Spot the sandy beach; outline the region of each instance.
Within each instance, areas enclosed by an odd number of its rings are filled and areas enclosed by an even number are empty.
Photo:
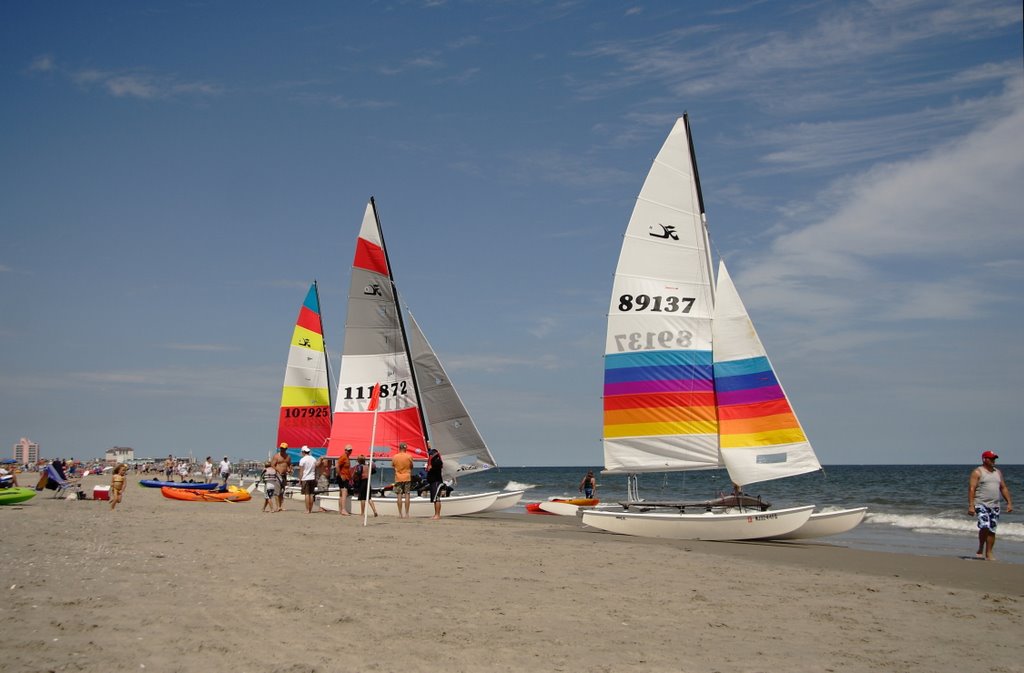
[[[1024,672],[1024,565],[850,550],[829,544],[680,542],[631,538],[583,529],[572,519],[509,514],[429,520],[369,519],[325,514],[305,515],[300,501],[286,501],[287,512],[263,515],[261,498],[245,503],[171,502],[130,475],[125,501],[113,512],[107,502],[55,500],[46,491],[24,505],[0,507],[5,619],[1,671],[203,671],[229,669],[236,673],[363,671],[679,671],[683,672],[960,671]],[[85,478],[86,491],[109,479]]]

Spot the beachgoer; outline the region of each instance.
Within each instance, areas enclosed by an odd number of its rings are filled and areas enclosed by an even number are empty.
[[[408,452],[406,443],[402,441],[399,445],[399,453],[392,457],[392,464],[395,480],[393,490],[396,500],[399,518],[410,518],[412,470],[414,465],[412,456]]]
[[[263,506],[263,512],[267,512],[270,506],[269,512],[272,513],[279,511],[276,507],[275,500],[275,494],[279,484],[278,475],[271,462],[267,461],[264,466],[264,470],[261,477],[264,484],[265,498]]]
[[[291,460],[287,452],[288,446],[287,442],[279,444],[279,452],[272,457],[271,463],[278,475],[279,485],[276,496],[277,500],[277,511],[283,511],[284,493],[291,470]]]
[[[187,481],[189,473],[189,463],[185,460],[181,460],[178,465],[178,472],[181,478],[182,483],[185,483]]]
[[[219,470],[220,476],[222,480],[222,486],[226,488],[228,479],[231,473],[231,464],[229,461],[227,456],[224,456],[219,466]]]
[[[357,459],[357,464],[352,473],[352,481],[356,494],[357,498],[360,503],[360,516],[365,515],[366,502],[369,502],[370,507],[373,512],[374,517],[378,516],[376,508],[369,490],[369,485],[372,474],[367,472],[366,458],[360,455]],[[375,473],[376,469],[374,466],[373,470]]]
[[[1,466],[0,468],[0,488],[19,487],[15,471],[9,471]]]
[[[437,520],[441,518],[441,489],[444,485],[443,474],[443,460],[437,450],[429,447],[429,440],[428,443],[427,478],[431,502],[434,504],[434,513],[433,520]]]
[[[204,481],[207,483],[212,483],[213,481],[214,468],[211,457],[207,456],[203,467],[203,471]]]
[[[317,490],[328,491],[331,479],[330,478],[330,463],[325,454],[318,459],[316,463],[316,482]]]
[[[348,516],[350,513],[350,502],[349,497],[352,486],[351,481],[352,476],[351,472],[350,455],[352,451],[351,445],[346,445],[343,455],[338,460],[336,466],[336,476],[339,489],[339,513],[343,516]]]
[[[312,513],[312,510],[316,488],[316,473],[317,461],[312,457],[311,452],[308,446],[301,447],[301,457],[299,463],[299,475],[301,490],[305,501],[306,513]]]
[[[164,463],[165,480],[169,482],[173,482],[173,475],[175,462],[173,457],[170,453]]]
[[[999,456],[991,451],[985,451],[982,455],[982,465],[974,469],[970,477],[968,499],[969,505],[968,514],[977,518],[978,540],[977,558],[988,560],[996,560],[993,554],[996,538],[996,530],[1000,514],[1000,497],[1006,501],[1006,509],[1008,513],[1013,511],[1012,498],[1001,471],[994,466]]]
[[[112,475],[110,493],[110,507],[112,511],[122,500],[126,484],[127,465],[123,463],[117,465]]]
[[[585,498],[593,498],[596,490],[596,480],[592,470],[587,472],[583,479],[581,481],[578,490],[583,493]]]

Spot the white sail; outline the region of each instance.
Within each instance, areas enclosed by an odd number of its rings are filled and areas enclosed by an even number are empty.
[[[496,467],[496,462],[443,367],[412,314],[408,312],[410,352],[415,370],[419,396],[427,421],[432,446],[438,450],[444,461],[445,478]]]
[[[715,309],[713,320],[714,370],[716,397],[719,419],[719,441],[721,454],[733,482],[741,486],[763,481],[802,474],[819,470],[821,466],[777,378],[761,342],[723,261],[719,263]]]
[[[696,173],[684,118],[678,121],[655,159],[635,205],[620,251],[609,310],[605,357],[604,416],[604,451],[606,472],[640,472],[721,468],[712,376],[712,334],[713,290],[709,251]]]

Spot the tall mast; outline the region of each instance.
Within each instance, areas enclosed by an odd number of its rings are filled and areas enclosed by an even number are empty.
[[[706,256],[705,262],[708,270],[708,275],[711,280],[711,284],[709,289],[713,306],[715,297],[715,276],[712,264],[712,258],[705,206],[703,198],[692,133],[690,127],[688,113],[684,112],[683,116],[694,179],[700,212]]]
[[[324,349],[325,366],[327,377],[327,385],[329,397],[329,408],[333,414],[334,404],[334,397],[331,388],[330,359],[326,344],[326,340],[322,317],[323,313],[323,308],[321,304],[320,299],[317,280],[315,278],[313,284],[316,297],[319,314],[320,327],[321,337]]]
[[[388,276],[395,301],[398,320],[403,343],[405,356],[408,361],[410,373],[417,402],[417,408],[425,440],[429,441],[429,431],[423,409],[417,377],[411,358],[409,342],[398,292],[386,246],[374,197],[371,196],[370,201],[372,207],[381,245],[388,271]]]

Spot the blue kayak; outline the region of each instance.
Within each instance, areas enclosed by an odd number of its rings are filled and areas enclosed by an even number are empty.
[[[181,482],[171,482],[155,480],[140,480],[139,484],[144,487],[151,488],[159,488],[163,487],[176,488],[181,488],[197,490],[213,490],[219,487],[220,483],[203,483]]]

